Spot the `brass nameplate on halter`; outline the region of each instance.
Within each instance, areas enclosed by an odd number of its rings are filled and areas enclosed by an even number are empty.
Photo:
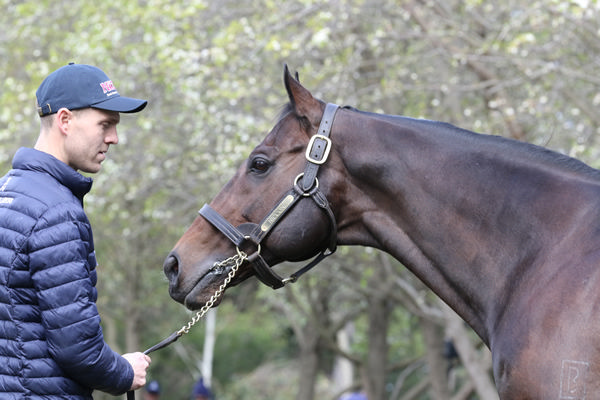
[[[322,164],[327,160],[331,147],[331,140],[327,137],[319,134],[315,134],[317,135],[312,136],[308,145],[305,156],[308,161],[318,165]]]
[[[268,232],[279,218],[287,209],[294,201],[294,195],[289,194],[283,199],[282,199],[278,205],[271,213],[266,219],[261,226],[261,230],[264,232]]]

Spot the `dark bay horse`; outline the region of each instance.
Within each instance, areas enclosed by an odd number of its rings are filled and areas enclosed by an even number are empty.
[[[337,244],[369,246],[386,251],[406,266],[448,304],[474,329],[492,351],[495,380],[501,399],[600,399],[600,173],[576,160],[536,146],[495,136],[477,134],[445,123],[364,112],[348,107],[342,108],[317,100],[285,68],[284,79],[290,102],[275,126],[233,177],[182,236],[165,262],[164,269],[169,280],[171,297],[192,309],[202,306],[226,277],[222,270],[212,265],[237,253],[236,247],[249,248],[256,255],[241,266],[234,284],[255,274],[275,288],[284,284],[278,276],[269,277],[270,266],[285,260],[297,261],[332,252]]]

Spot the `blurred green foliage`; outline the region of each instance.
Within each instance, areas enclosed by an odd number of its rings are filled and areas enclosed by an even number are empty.
[[[122,117],[119,145],[113,148],[85,203],[92,222],[100,265],[99,302],[108,342],[120,352],[146,348],[184,323],[190,315],[169,297],[161,262],[204,202],[209,201],[273,124],[282,105],[287,101],[281,79],[284,62],[299,72],[301,81],[316,97],[366,110],[448,121],[468,129],[525,140],[567,153],[597,166],[600,92],[599,4],[596,0],[493,1],[343,0],[333,2],[252,0],[234,1],[189,0],[184,2],[154,0],[90,2],[86,1],[0,0],[0,163],[6,171],[18,146],[32,146],[39,130],[35,109],[35,89],[49,72],[71,61],[96,65],[106,71],[122,94],[150,100],[144,113]],[[355,337],[350,350],[357,368],[368,352],[368,284],[381,273],[379,256],[374,251],[342,250],[287,293],[272,292],[251,282],[229,290],[219,310],[213,384],[220,399],[294,399],[299,378],[294,375],[299,343],[293,327],[308,326],[315,307],[310,292],[327,302],[332,330],[345,322],[354,323]],[[199,370],[181,354],[198,359],[204,332],[200,327],[179,342],[180,350],[156,353],[150,376],[162,382],[168,399],[187,399]],[[388,335],[390,364],[422,358],[427,350],[420,333],[420,323],[402,299],[393,298],[395,307]],[[316,398],[332,398],[330,377],[335,351],[323,344]],[[425,290],[397,264],[393,272],[420,291]],[[420,370],[407,383],[413,384],[428,375]],[[324,328],[323,338],[333,339],[335,333]],[[394,369],[389,384],[399,375]],[[277,312],[284,304],[290,312]],[[317,284],[334,280],[336,285]]]

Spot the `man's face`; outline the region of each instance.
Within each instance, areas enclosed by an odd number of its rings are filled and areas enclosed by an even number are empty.
[[[80,170],[89,173],[97,173],[101,168],[101,164],[106,158],[106,154],[111,144],[118,144],[118,139],[116,127],[120,120],[120,114],[117,112],[100,110],[98,109],[88,108],[81,110],[73,111],[72,114],[70,133],[66,139],[65,144],[65,150],[67,157],[67,164],[76,170]]]

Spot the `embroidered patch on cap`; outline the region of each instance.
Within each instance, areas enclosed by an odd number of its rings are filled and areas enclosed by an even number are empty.
[[[99,83],[105,95],[106,93],[108,97],[109,96],[110,96],[117,93],[116,89],[112,81],[110,80],[107,81]],[[109,92],[113,92],[114,90],[114,94]]]

